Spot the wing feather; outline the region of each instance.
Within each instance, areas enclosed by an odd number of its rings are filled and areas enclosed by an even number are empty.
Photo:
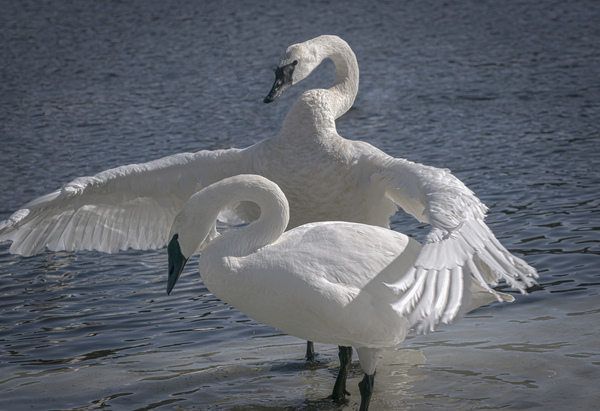
[[[448,306],[449,298],[449,287],[451,282],[451,278],[452,272],[446,268],[442,268],[439,273],[438,277],[438,281],[436,285],[436,298],[434,306],[434,312],[437,313],[438,317],[443,315],[445,313]],[[440,318],[436,318],[436,322],[438,322]]]
[[[177,154],[146,163],[123,166],[104,171],[94,176],[77,178],[60,189],[29,202],[5,221],[0,222],[0,241],[12,241],[10,252],[27,256],[39,253],[45,249],[74,251],[82,249],[114,252],[129,248],[141,249],[158,248],[165,244],[174,217],[191,195],[203,187],[228,176],[243,173],[245,165],[245,150],[231,149]]]
[[[458,179],[447,170],[440,169],[390,157],[378,156],[370,160],[377,165],[377,170],[371,177],[371,181],[383,187],[387,197],[418,220],[430,224],[431,228],[412,267],[400,280],[388,285],[399,297],[392,305],[399,314],[408,317],[410,326],[418,332],[433,331],[440,322],[447,323],[451,322],[464,312],[470,303],[470,287],[472,279],[500,301],[506,300],[488,285],[496,285],[499,279],[503,279],[513,288],[525,294],[525,288],[535,284],[536,271],[522,260],[511,255],[499,242],[484,222],[487,207]]]
[[[451,270],[451,277],[450,286],[448,290],[449,298],[449,302],[442,315],[440,320],[445,323],[450,323],[457,317],[464,303],[465,289],[464,285],[465,279],[464,270],[459,265]],[[438,324],[433,324],[433,329]]]

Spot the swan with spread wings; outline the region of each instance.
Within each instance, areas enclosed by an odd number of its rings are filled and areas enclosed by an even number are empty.
[[[472,277],[491,295],[503,300],[490,286],[502,279],[521,292],[535,283],[536,271],[525,262],[505,249],[484,222],[487,209],[467,187],[447,170],[414,163],[404,159],[391,157],[368,143],[344,139],[337,133],[335,121],[351,107],[358,91],[358,67],[355,55],[345,41],[335,36],[321,36],[288,48],[280,59],[274,85],[264,102],[272,102],[291,86],[305,78],[326,58],[332,59],[336,69],[336,78],[331,88],[306,90],[292,106],[279,132],[244,149],[231,149],[177,154],[146,163],[124,166],[102,172],[94,176],[78,178],[52,193],[33,200],[0,224],[0,241],[12,241],[10,252],[27,256],[50,250],[96,250],[111,252],[128,249],[151,249],[166,246],[172,222],[189,198],[201,189],[219,180],[241,174],[258,174],[270,179],[282,189],[290,203],[290,218],[287,229],[311,222],[332,220],[364,223],[389,228],[389,218],[400,208],[431,227],[417,258],[402,279],[387,285],[399,296],[392,306],[401,315],[409,314],[409,327],[420,332],[433,331],[440,322],[452,322],[461,311],[463,290]],[[255,204],[243,201],[230,207],[241,220],[254,221],[260,214]]]

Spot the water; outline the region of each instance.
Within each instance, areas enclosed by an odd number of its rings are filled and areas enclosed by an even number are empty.
[[[489,225],[506,247],[540,270],[540,288],[510,304],[483,307],[456,324],[426,336],[410,336],[399,350],[385,354],[378,365],[373,410],[592,409],[599,399],[596,386],[600,376],[599,230],[600,136],[597,120],[600,114],[600,3],[593,1],[519,1],[379,2],[354,0],[341,9],[335,2],[149,1],[108,2],[2,1],[0,33],[0,218],[6,218],[22,204],[78,176],[89,175],[117,165],[142,162],[177,152],[245,146],[276,132],[292,102],[304,89],[328,86],[334,76],[328,63],[274,104],[261,104],[271,85],[278,56],[288,45],[325,33],[341,35],[355,49],[361,70],[360,92],[353,109],[338,121],[340,135],[368,141],[393,155],[453,170],[490,208]],[[204,287],[192,264],[172,296],[165,296],[166,252],[127,252],[109,255],[94,252],[46,253],[29,259],[11,256],[6,244],[0,246],[0,409],[66,409],[350,410],[358,408],[360,368],[356,362],[349,380],[349,405],[335,408],[327,399],[337,370],[337,348],[317,345],[319,363],[308,367],[303,360],[304,342],[255,322],[214,298]],[[422,239],[424,227],[399,213],[393,220],[393,227]]]

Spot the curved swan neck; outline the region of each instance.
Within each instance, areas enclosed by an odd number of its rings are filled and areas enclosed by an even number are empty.
[[[320,62],[327,58],[332,60],[336,69],[336,78],[333,84],[328,91],[333,94],[329,101],[332,103],[331,109],[336,120],[339,117],[349,110],[352,106],[358,91],[359,81],[359,70],[356,56],[348,44],[338,36],[324,35],[311,40],[307,41],[307,45],[312,46],[317,54],[317,60]]]
[[[183,255],[188,258],[201,250],[205,244],[207,237],[220,211],[228,205],[235,205],[243,201],[248,201],[256,203],[262,212],[260,218],[245,227],[225,233],[215,239],[208,245],[212,247],[220,244],[221,252],[225,251],[226,255],[238,257],[247,255],[277,240],[285,230],[289,221],[289,207],[286,197],[277,185],[263,177],[255,175],[240,175],[222,180],[204,189],[192,197],[176,218],[174,231],[178,233]]]
[[[284,194],[276,184],[266,179],[261,178],[266,184],[253,184],[243,186],[245,193],[241,190],[235,201],[250,201],[256,203],[260,209],[260,217],[245,227],[225,233],[215,240],[219,240],[222,245],[226,245],[229,256],[238,257],[245,256],[277,241],[284,232],[289,222],[289,204]]]
[[[332,60],[336,69],[336,78],[332,86],[328,89],[313,89],[305,91],[293,104],[284,121],[280,135],[291,138],[298,142],[298,137],[307,137],[321,141],[326,135],[337,135],[335,121],[352,107],[358,91],[359,79],[359,71],[356,57],[347,43],[343,40],[336,36],[324,35],[308,41],[302,45],[314,55],[310,71],[319,66],[324,59],[328,58]],[[307,76],[310,72],[301,75]]]

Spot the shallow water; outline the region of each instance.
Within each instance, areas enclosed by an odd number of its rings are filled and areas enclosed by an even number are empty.
[[[3,2],[0,18],[0,219],[4,219],[26,202],[78,176],[89,175],[117,165],[146,161],[177,152],[247,146],[276,132],[292,102],[304,89],[328,86],[334,76],[328,63],[274,104],[263,105],[280,54],[288,45],[325,33],[341,35],[355,49],[361,71],[360,92],[353,109],[337,122],[340,135],[367,141],[393,155],[453,170],[490,208],[489,225],[506,247],[540,270],[540,287],[510,304],[496,304],[476,310],[461,321],[427,336],[410,336],[399,350],[384,354],[378,365],[373,410],[592,409],[599,399],[600,251],[600,136],[598,122],[600,111],[600,3],[593,1],[548,1],[354,2],[342,10],[325,2],[160,1],[98,2],[37,1]],[[317,344],[318,364],[306,365],[303,360],[304,342],[253,321],[212,296],[191,267],[171,297],[165,295],[166,251],[106,253],[45,253],[31,258],[11,256],[5,243],[0,248],[0,409],[65,409],[349,410],[358,408],[360,368],[357,362],[349,379],[350,402],[336,408],[327,400],[337,371],[337,348]],[[393,227],[422,239],[424,227],[399,213],[393,220]]]

